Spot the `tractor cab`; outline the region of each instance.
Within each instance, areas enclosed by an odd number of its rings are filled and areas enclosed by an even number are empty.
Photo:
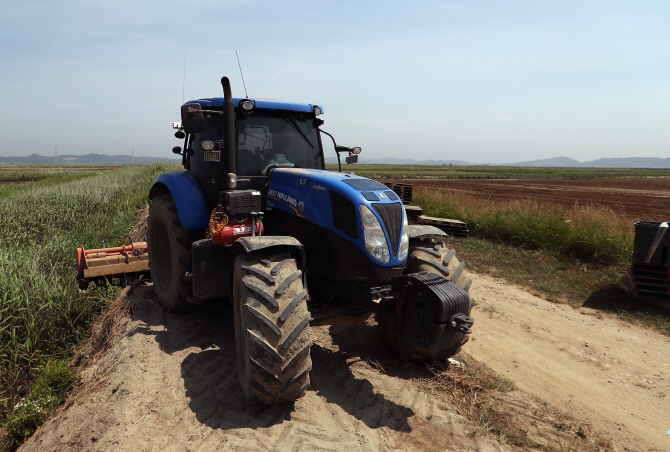
[[[251,189],[262,190],[267,183],[269,172],[275,168],[325,169],[323,148],[318,127],[324,122],[316,117],[324,111],[318,105],[283,102],[270,100],[233,98],[235,135],[233,154],[234,162],[229,162],[223,152],[224,123],[222,119],[223,109],[223,98],[208,98],[191,101],[186,104],[191,109],[186,109],[181,123],[173,123],[178,130],[175,136],[184,138],[184,151],[179,147],[172,151],[182,154],[184,167],[195,177],[201,187],[207,194],[207,198],[213,202],[221,189],[219,181],[225,181],[228,173],[235,173],[237,180],[236,189]]]

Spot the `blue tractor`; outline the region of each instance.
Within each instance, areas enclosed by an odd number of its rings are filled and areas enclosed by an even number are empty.
[[[157,299],[168,311],[182,311],[203,303],[229,300],[233,305],[239,381],[246,399],[253,404],[272,404],[300,398],[309,387],[310,355],[310,326],[364,322],[374,314],[383,335],[397,351],[417,359],[443,359],[455,353],[466,342],[473,320],[469,317],[473,304],[468,293],[470,284],[452,250],[429,236],[446,235],[432,226],[411,225],[398,194],[379,182],[340,171],[326,171],[322,139],[326,135],[332,140],[338,159],[344,152],[348,163],[356,162],[360,148],[339,147],[332,136],[322,130],[321,105],[232,97],[229,79],[221,79],[224,97],[200,99],[183,104],[175,136],[185,142],[172,150],[182,156],[183,170],[159,175],[151,189],[147,236],[150,273]]]

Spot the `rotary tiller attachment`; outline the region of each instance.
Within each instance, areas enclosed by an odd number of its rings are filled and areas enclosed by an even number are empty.
[[[144,275],[148,277],[149,273],[149,261],[146,242],[135,242],[130,245],[111,248],[106,248],[87,250],[82,246],[76,249],[77,267],[77,280],[80,290],[87,290],[90,282],[95,282],[99,286],[108,284],[127,285],[129,281]]]

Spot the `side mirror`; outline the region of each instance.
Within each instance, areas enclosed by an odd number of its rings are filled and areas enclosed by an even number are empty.
[[[352,149],[351,147],[351,152],[356,155],[360,154],[362,149],[360,148],[362,147],[353,147]]]
[[[182,150],[181,147],[177,146],[172,148],[172,152],[175,154],[181,154]]]
[[[176,138],[181,139],[185,138],[186,135],[185,134],[183,131],[178,131],[174,134]]]
[[[188,134],[198,133],[204,131],[204,120],[200,104],[196,103],[184,104],[181,108],[182,126],[185,133]]]

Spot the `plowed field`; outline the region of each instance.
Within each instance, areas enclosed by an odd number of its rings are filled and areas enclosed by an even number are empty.
[[[576,205],[606,206],[632,220],[665,221],[670,219],[670,178],[622,178],[620,179],[598,179],[576,180],[554,179],[531,179],[527,180],[515,179],[454,179],[432,180],[423,179],[381,180],[385,183],[398,183],[413,184],[415,190],[422,188],[433,190],[456,192],[501,201],[516,199],[527,200],[537,203],[556,204],[569,207]]]

